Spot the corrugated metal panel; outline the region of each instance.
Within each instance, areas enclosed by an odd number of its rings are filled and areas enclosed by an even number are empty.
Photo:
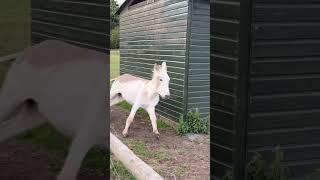
[[[210,29],[211,33],[210,45],[211,57],[210,69],[211,76],[210,78],[212,83],[210,84],[211,104],[210,108],[211,112],[211,160],[211,164],[213,176],[214,179],[219,179],[224,176],[227,171],[233,170],[235,162],[235,149],[237,144],[235,140],[236,134],[236,128],[235,130],[237,113],[236,104],[237,94],[238,66],[239,37],[240,3],[236,1],[222,1],[210,0],[211,9],[210,18],[211,25]]]
[[[188,110],[192,108],[198,108],[200,113],[202,117],[208,116],[210,111],[210,66],[210,10],[209,1],[205,0],[192,0],[191,19],[191,28],[189,53],[188,92]]]
[[[32,8],[32,43],[38,43],[47,39],[56,39],[65,41],[69,43],[88,48],[106,52],[107,47],[109,47],[109,22],[110,14],[108,13],[109,3],[105,0],[54,0],[32,0],[31,6]]]
[[[121,59],[120,64],[120,74],[127,73],[146,78],[151,79],[152,73],[152,68],[155,62],[160,63],[166,60],[168,67],[168,73],[171,79],[170,88],[171,94],[171,98],[165,101],[161,100],[157,107],[157,111],[163,115],[171,119],[176,120],[184,113],[184,81],[186,54],[187,18],[188,12],[188,0],[161,0],[147,4],[137,4],[129,8],[130,3],[120,11],[120,55]]]
[[[300,176],[309,173],[320,166],[320,123],[319,119],[320,115],[320,71],[319,67],[320,63],[320,18],[319,14],[320,8],[320,2],[313,0],[299,0],[295,1],[283,0],[256,0],[253,7],[252,28],[252,48],[250,90],[249,118],[248,125],[248,147],[250,152],[257,151],[268,157],[271,156],[274,145],[280,144],[284,151],[284,155],[293,176]]]

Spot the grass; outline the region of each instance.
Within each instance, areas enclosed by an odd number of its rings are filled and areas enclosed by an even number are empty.
[[[34,145],[40,149],[42,149],[59,156],[66,157],[68,153],[69,147],[71,142],[70,139],[66,138],[50,125],[46,124],[28,131],[17,136],[17,139],[27,142]],[[87,174],[104,175],[106,171],[107,167],[107,157],[104,150],[99,147],[93,147],[87,154],[82,164],[81,169],[87,173]],[[52,171],[57,173],[62,166],[64,161],[59,161],[51,163],[52,168],[51,169]]]
[[[136,155],[142,159],[154,159],[164,161],[168,160],[168,157],[164,149],[156,149],[158,150],[152,149],[152,150],[147,147],[146,143],[141,140],[131,139],[124,139],[123,141]]]
[[[0,56],[1,56],[17,52],[22,50],[30,44],[30,7],[29,9],[30,4],[30,0],[2,0],[0,8],[0,25],[1,29],[0,38]]]
[[[120,55],[119,50],[111,50],[110,53],[111,57],[110,64],[110,75],[111,79],[113,79],[119,76],[120,70],[119,71],[120,67]]]
[[[175,173],[177,176],[181,176],[184,175],[187,169],[186,166],[182,165],[184,166],[179,166],[175,169]]]
[[[112,172],[111,177],[111,179],[122,180],[136,180],[136,178],[124,167],[122,163],[116,160],[112,157],[110,157],[110,171]]]

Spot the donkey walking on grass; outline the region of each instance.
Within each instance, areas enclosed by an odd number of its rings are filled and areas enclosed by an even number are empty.
[[[26,49],[13,63],[1,88],[0,95],[0,143],[27,130],[34,128],[48,122],[52,125],[64,135],[72,139],[68,154],[62,169],[57,178],[59,180],[76,180],[81,163],[88,151],[95,145],[102,145],[107,146],[108,138],[106,131],[107,130],[108,112],[107,113],[108,102],[105,101],[107,97],[105,78],[107,70],[107,58],[106,54],[83,48],[78,47],[61,41],[51,40],[47,40]]]
[[[155,111],[155,107],[159,101],[159,96],[164,99],[169,98],[170,94],[169,87],[169,83],[170,79],[167,73],[167,67],[165,62],[163,62],[162,65],[155,64],[153,70],[153,75],[151,80],[148,80],[138,77],[127,74],[124,74],[115,79],[110,91],[110,106],[114,105],[121,102],[125,100],[132,105],[131,111],[126,121],[125,127],[122,133],[125,138],[128,134],[129,127],[133,120],[136,112],[140,108],[145,109],[148,113],[150,118],[154,134],[159,138],[159,133],[157,127]]]

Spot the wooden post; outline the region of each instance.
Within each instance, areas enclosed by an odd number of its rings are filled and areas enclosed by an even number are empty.
[[[165,180],[148,165],[134,154],[129,148],[125,145],[115,136],[111,133],[110,134],[110,140],[111,152],[115,155],[117,159],[119,159],[130,172],[139,180]]]

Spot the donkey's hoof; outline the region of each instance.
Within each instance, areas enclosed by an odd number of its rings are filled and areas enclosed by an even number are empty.
[[[128,132],[122,132],[123,137],[127,137],[128,136]]]
[[[154,136],[157,138],[155,139],[160,139],[160,134],[158,133],[154,133]]]

